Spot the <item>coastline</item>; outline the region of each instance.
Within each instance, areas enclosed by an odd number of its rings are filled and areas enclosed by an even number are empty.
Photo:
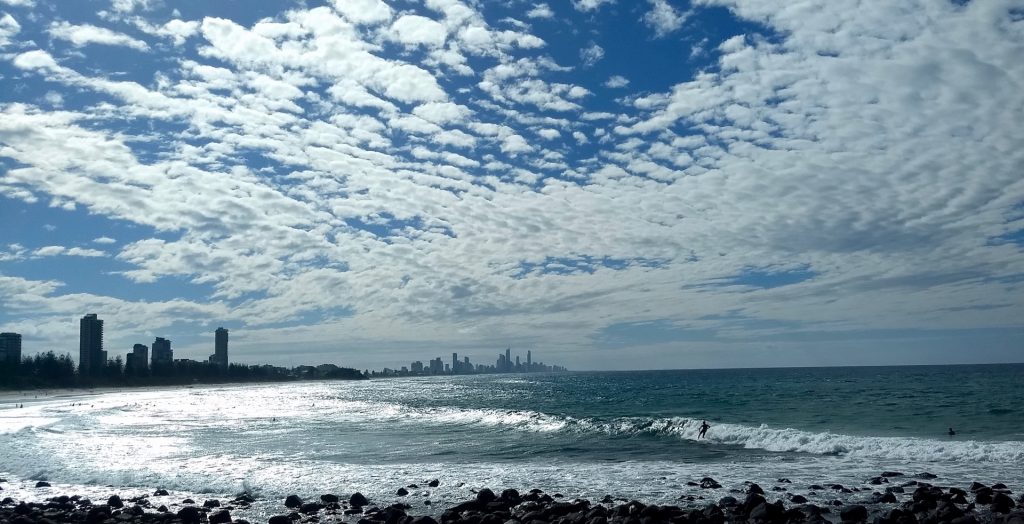
[[[396,488],[394,495],[386,500],[369,500],[360,493],[336,494],[325,491],[319,494],[293,494],[281,499],[262,499],[249,493],[217,498],[176,493],[157,488],[146,490],[108,487],[109,495],[93,501],[82,495],[65,493],[45,481],[0,479],[0,522],[27,524],[36,522],[100,524],[104,522],[149,523],[216,524],[266,522],[276,524],[331,522],[356,522],[362,524],[592,524],[721,523],[730,522],[793,523],[873,522],[881,524],[903,522],[1024,523],[1024,497],[1000,482],[988,485],[975,482],[968,486],[932,485],[932,475],[889,471],[867,480],[862,487],[827,483],[799,486],[784,478],[767,487],[749,482],[723,496],[714,496],[721,484],[710,476],[687,483],[709,495],[681,495],[675,504],[660,505],[609,495],[597,500],[579,499],[535,489],[472,489],[469,499],[444,507],[421,507],[414,511],[408,501],[438,485],[438,479]],[[804,495],[831,491],[836,497],[831,503],[819,505],[809,503]],[[21,484],[22,499],[4,495],[12,482]]]

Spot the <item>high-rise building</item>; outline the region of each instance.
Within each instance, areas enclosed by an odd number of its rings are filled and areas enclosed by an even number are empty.
[[[152,353],[152,365],[154,368],[162,365],[169,365],[173,363],[173,352],[171,348],[171,341],[161,337],[157,337],[151,347]]]
[[[504,362],[505,366],[505,371],[510,371],[512,366],[511,361],[510,348],[507,348],[505,352],[505,358]]]
[[[0,363],[6,363],[15,365],[20,364],[21,360],[22,344],[21,340],[22,338],[20,334],[11,332],[0,333]]]
[[[452,360],[451,369],[452,373],[457,373],[459,369],[459,365],[458,356],[457,352],[453,352],[452,355]]]
[[[215,352],[212,359],[215,364],[225,371],[228,367],[228,330],[220,326],[215,332]]]
[[[148,368],[149,352],[149,348],[143,344],[134,344],[132,353],[130,353],[132,365],[130,367],[135,371],[144,371]]]
[[[105,353],[103,349],[103,320],[99,319],[96,314],[88,314],[80,319],[80,340],[79,371],[80,375],[93,375],[101,373],[106,364]]]
[[[532,371],[532,351],[528,350],[527,356],[527,360],[526,371]]]

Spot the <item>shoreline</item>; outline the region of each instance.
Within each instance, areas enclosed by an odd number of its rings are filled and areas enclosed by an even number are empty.
[[[149,490],[109,487],[110,495],[104,500],[91,501],[82,495],[59,493],[47,481],[24,480],[24,490],[39,495],[18,500],[5,495],[4,487],[11,482],[0,478],[0,522],[27,524],[46,521],[50,524],[156,523],[221,524],[350,522],[364,524],[622,524],[759,522],[772,524],[799,523],[873,522],[880,524],[912,522],[1005,523],[1024,523],[1024,496],[1001,483],[955,486],[932,484],[934,475],[885,471],[856,487],[825,482],[803,486],[782,478],[765,487],[747,481],[724,496],[717,496],[721,484],[709,476],[686,484],[707,492],[708,496],[681,495],[675,504],[657,505],[606,494],[601,500],[580,499],[534,489],[472,490],[472,498],[427,512],[415,510],[408,503],[420,490],[438,487],[438,480],[398,487],[387,500],[369,500],[359,492],[341,495],[328,492],[263,499],[244,492],[234,497],[194,499],[161,489]],[[818,505],[808,502],[806,496],[833,493],[832,501]]]

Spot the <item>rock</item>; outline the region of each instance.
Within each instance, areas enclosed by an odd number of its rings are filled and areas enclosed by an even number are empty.
[[[867,508],[861,505],[845,506],[840,512],[840,517],[843,522],[866,522],[868,515]]]
[[[808,486],[808,489],[813,490],[821,490],[825,489],[824,486],[816,484],[813,484]]]
[[[916,475],[917,478],[928,479],[933,479],[938,478],[936,477],[938,476],[928,472],[923,472]]]
[[[973,492],[974,492],[987,487],[983,484],[976,481],[972,482],[968,489]]]
[[[782,483],[792,483],[792,481],[790,479],[786,478],[779,478],[778,480],[777,478],[777,482],[781,484]]]
[[[119,496],[115,494],[108,498],[107,505],[113,508],[120,508],[124,507],[124,503]]]
[[[158,489],[154,492],[153,496],[167,496],[169,495],[166,489]]]
[[[168,512],[168,508],[164,505],[162,505],[157,508],[157,511],[161,513],[165,513]]]
[[[431,487],[438,487],[439,485],[439,480],[435,478],[428,482],[428,486]]]
[[[883,494],[879,493],[874,494],[872,501],[874,503],[897,503],[898,501],[894,494],[890,492],[887,492]]]
[[[45,481],[38,481],[35,485],[36,488],[49,487],[51,487],[50,483]]]
[[[716,480],[710,477],[704,477],[700,483],[700,487],[704,489],[718,489],[722,487]]]
[[[232,521],[230,514],[227,510],[219,510],[209,515],[209,524],[226,524]]]
[[[292,494],[286,497],[284,504],[288,508],[296,508],[302,506],[303,500],[297,495]]]
[[[316,502],[307,502],[300,505],[299,511],[304,514],[313,514],[319,512],[323,507],[320,503]]]
[[[177,517],[185,524],[198,524],[201,522],[202,514],[199,509],[193,506],[188,506],[181,509],[177,512]]]
[[[438,524],[436,520],[429,516],[420,516],[413,519],[409,524]]]
[[[888,483],[888,479],[885,477],[878,476],[880,477],[874,477],[870,479],[869,479],[868,483],[872,485],[878,485]]]
[[[991,504],[991,511],[999,513],[1009,513],[1015,506],[1013,499],[1005,493],[999,492],[994,495]]]
[[[794,503],[797,504],[803,504],[807,502],[807,500],[804,496],[797,494],[798,495],[793,495],[790,500]]]
[[[332,494],[325,494],[320,496],[320,500],[325,504],[330,503],[336,503],[340,502],[340,498],[336,495]]]
[[[726,496],[721,498],[718,502],[719,506],[732,507],[738,505],[739,503],[737,499],[731,496]]]
[[[352,494],[349,500],[349,504],[354,507],[361,507],[365,506],[369,504],[369,500],[365,496],[358,492]]]
[[[242,493],[235,498],[233,502],[239,503],[250,504],[256,501],[249,493]]]
[[[747,493],[754,493],[763,495],[765,493],[763,489],[757,484],[756,483],[752,483],[748,486]]]
[[[216,499],[209,499],[205,501],[204,500],[203,507],[208,508],[213,508],[220,507],[220,501]]]
[[[885,478],[896,477],[904,476],[904,474],[900,472],[890,471],[883,471],[880,476]]]
[[[501,495],[499,496],[499,500],[506,501],[513,504],[517,504],[521,501],[521,497],[519,493],[516,489],[509,488],[502,491]]]
[[[187,498],[182,501],[183,504],[195,504],[195,502],[194,500],[190,498]]]
[[[992,503],[993,499],[993,490],[988,487],[983,487],[975,492],[975,503],[981,505],[987,505]]]
[[[396,495],[399,496],[404,496],[408,495],[409,492],[404,488],[400,488],[396,491]]]
[[[291,519],[286,515],[275,515],[269,518],[268,524],[292,524]]]
[[[488,488],[484,488],[477,492],[476,499],[477,503],[486,504],[492,502],[497,499],[493,491]]]

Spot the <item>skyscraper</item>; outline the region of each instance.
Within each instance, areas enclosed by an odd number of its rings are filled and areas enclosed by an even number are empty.
[[[504,365],[505,363],[505,371],[511,371],[512,366],[511,362],[510,347],[506,349],[505,354]]]
[[[452,360],[451,369],[452,373],[457,373],[459,369],[459,365],[458,356],[457,352],[453,352],[452,355]]]
[[[21,335],[17,333],[7,332],[0,334],[0,363],[5,363],[17,365],[21,360]]]
[[[228,367],[228,330],[220,326],[215,332],[215,351],[214,355],[216,365],[225,371]]]
[[[527,372],[532,371],[532,351],[528,350],[527,356],[527,360],[526,369]]]
[[[101,373],[106,363],[103,348],[103,320],[98,319],[97,314],[88,314],[80,319],[80,342],[79,375],[93,375]]]
[[[173,361],[173,353],[171,347],[171,341],[161,337],[157,337],[151,347],[152,355],[152,366],[155,368],[162,365],[170,365]]]
[[[133,367],[134,371],[145,371],[148,367],[148,359],[149,348],[143,344],[134,344],[132,353]]]

